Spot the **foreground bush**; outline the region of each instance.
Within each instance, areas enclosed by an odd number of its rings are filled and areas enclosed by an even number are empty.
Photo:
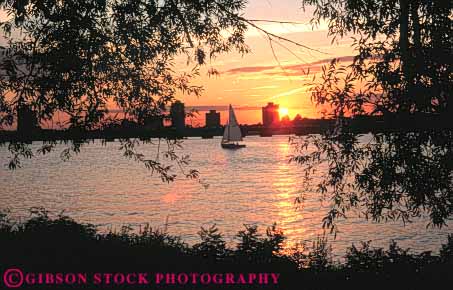
[[[50,218],[44,209],[33,210],[30,220],[22,223],[17,223],[9,219],[7,214],[0,214],[0,272],[13,267],[32,272],[83,272],[87,273],[108,272],[159,272],[182,273],[280,273],[279,285],[253,286],[260,290],[264,287],[284,289],[329,289],[341,287],[360,288],[388,287],[402,289],[422,288],[441,281],[452,287],[453,261],[453,235],[449,236],[447,243],[440,250],[440,255],[436,256],[429,252],[414,254],[399,247],[396,243],[392,243],[387,250],[371,247],[370,243],[363,243],[358,247],[353,245],[348,249],[343,263],[333,261],[331,249],[326,240],[321,238],[314,242],[311,247],[300,247],[291,251],[282,251],[282,245],[285,239],[282,232],[274,225],[261,234],[256,226],[247,226],[236,235],[237,241],[236,247],[228,247],[215,225],[199,232],[200,242],[190,247],[179,238],[146,226],[136,233],[126,226],[119,232],[100,233],[93,225],[78,223],[68,217],[60,215],[56,218]],[[250,289],[250,286],[214,285],[216,286],[197,285],[190,287],[209,288],[216,288],[224,287],[230,289],[237,287]],[[165,287],[185,287],[176,285],[169,285]]]

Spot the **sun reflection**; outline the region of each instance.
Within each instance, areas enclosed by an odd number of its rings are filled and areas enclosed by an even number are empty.
[[[294,202],[296,197],[297,185],[297,178],[290,172],[296,168],[287,162],[289,155],[290,147],[287,141],[283,141],[277,146],[278,150],[277,153],[281,161],[278,165],[276,173],[272,175],[274,177],[272,185],[277,193],[275,197],[275,201],[274,205],[276,208],[276,221],[283,230],[285,235],[288,239],[284,246],[286,248],[292,247],[301,239],[304,234],[305,230],[297,221],[302,218],[301,212],[296,210]]]
[[[172,192],[166,194],[161,197],[161,200],[166,203],[174,203],[181,199],[182,198],[179,194]]]

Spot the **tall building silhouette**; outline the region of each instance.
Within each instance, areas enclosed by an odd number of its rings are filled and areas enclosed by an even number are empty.
[[[35,112],[30,108],[27,105],[17,109],[17,131],[23,135],[28,135],[34,132],[40,128],[36,112]]]
[[[185,104],[179,101],[176,101],[171,105],[170,114],[171,119],[172,127],[176,129],[177,132],[183,132],[185,128]]]
[[[205,114],[205,123],[206,123],[205,127],[208,128],[217,128],[221,126],[221,119],[220,112],[216,112],[216,110],[210,110],[209,112]]]
[[[263,126],[266,127],[270,127],[278,124],[280,120],[279,115],[279,105],[271,102],[267,104],[267,106],[262,108],[262,114]]]

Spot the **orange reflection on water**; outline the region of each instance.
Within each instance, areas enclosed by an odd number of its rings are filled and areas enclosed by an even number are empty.
[[[274,177],[272,184],[276,192],[277,192],[275,205],[277,214],[278,224],[283,230],[285,236],[295,236],[296,232],[300,237],[305,231],[304,227],[300,227],[300,223],[296,223],[302,218],[299,211],[297,211],[294,203],[295,193],[297,190],[297,181],[294,175],[288,174],[295,168],[289,162],[280,162],[276,170],[275,174],[271,175]],[[278,154],[281,160],[287,160],[290,153],[289,142],[282,142],[277,148],[276,154]],[[288,240],[286,244],[293,244],[297,241],[292,241]]]
[[[162,202],[169,203],[176,203],[178,201],[183,199],[185,197],[179,194],[174,192],[169,192],[161,197]]]
[[[282,142],[277,148],[276,153],[278,159],[283,161],[278,164],[275,174],[272,174],[273,178],[272,185],[276,194],[274,204],[278,226],[282,228],[284,235],[288,238],[283,245],[286,250],[291,250],[303,241],[314,240],[319,236],[323,236],[322,222],[322,218],[325,213],[319,204],[311,204],[306,208],[298,206],[295,202],[296,198],[300,195],[302,176],[299,176],[293,172],[298,169],[297,165],[288,162],[292,148],[288,142]]]

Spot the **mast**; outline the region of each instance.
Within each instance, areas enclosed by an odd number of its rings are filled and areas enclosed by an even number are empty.
[[[230,104],[229,108],[229,112],[228,125],[227,123],[228,129],[228,136],[227,141],[229,141],[230,137],[230,132],[231,116],[231,104]]]

